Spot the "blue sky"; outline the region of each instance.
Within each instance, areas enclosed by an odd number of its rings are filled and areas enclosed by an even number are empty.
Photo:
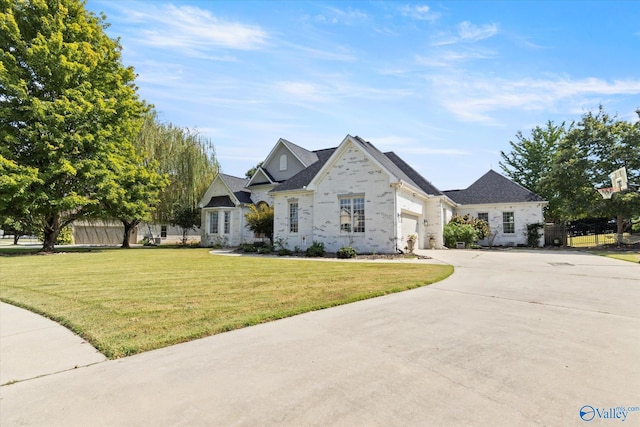
[[[198,130],[212,141],[224,173],[240,176],[266,156],[280,137],[311,150],[337,146],[347,134],[362,136],[383,151],[395,151],[441,190],[465,188],[491,168],[499,172],[500,150],[508,151],[517,131],[527,134],[536,124],[578,120],[585,111],[597,109],[601,103],[609,113],[634,122],[640,103],[640,1],[534,1],[371,2],[363,1],[111,1],[88,0],[87,9],[107,13],[108,35],[121,38],[124,64],[136,68],[140,96],[154,105],[164,121]]]

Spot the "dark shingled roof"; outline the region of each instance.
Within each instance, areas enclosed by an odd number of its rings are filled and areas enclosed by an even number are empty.
[[[250,180],[220,173],[219,176],[227,186],[233,193],[240,203],[253,203],[251,199],[251,192],[246,189],[246,186]]]
[[[357,136],[352,138],[363,147],[367,153],[397,177],[430,195],[442,195],[442,192],[435,187],[394,153],[382,153],[372,144]],[[312,152],[318,157],[318,161],[314,163],[288,180],[282,183],[270,192],[277,192],[301,189],[309,184],[324,165],[332,154],[336,151],[336,147],[330,149],[320,150]]]
[[[527,189],[492,170],[490,170],[466,189],[462,190],[451,190],[442,192],[458,204],[478,204],[501,203],[535,202],[544,201],[541,197]]]
[[[411,179],[421,189],[427,194],[432,195],[442,195],[443,193],[421,175],[399,157],[394,153],[390,152],[385,153],[386,158],[387,157]]]
[[[235,205],[232,201],[230,197],[231,196],[226,195],[224,196],[216,196],[212,197],[208,203],[204,206],[205,208],[222,207],[235,207]]]
[[[322,167],[336,150],[336,148],[329,148],[331,149],[318,150],[313,152],[316,156],[318,160],[300,172],[271,190],[270,192],[277,192],[301,189],[309,184]]]
[[[305,167],[307,167],[319,160],[318,159],[317,153],[310,151],[291,142],[281,138],[281,140],[288,149],[296,155],[303,163]]]
[[[388,157],[380,151],[372,144],[358,136],[354,137],[354,139],[361,144],[364,149],[376,160],[381,164],[394,175],[401,180],[406,182],[415,187],[420,188],[420,186],[415,182],[397,165]]]
[[[257,175],[258,171],[262,172],[270,181],[254,182],[250,182],[252,183],[247,185],[250,187],[260,185],[269,184],[277,182],[271,174],[265,169],[260,166],[256,172],[254,174],[251,179],[255,178],[256,174]]]

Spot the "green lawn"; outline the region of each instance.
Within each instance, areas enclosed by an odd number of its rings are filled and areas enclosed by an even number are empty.
[[[109,358],[116,358],[300,313],[426,285],[443,279],[453,273],[453,267],[418,263],[375,263],[301,260],[267,257],[232,257],[210,255],[207,249],[169,249],[161,248],[111,249],[44,255],[26,255],[0,256],[0,299],[41,313],[63,324],[85,338]]]
[[[636,263],[640,263],[640,252],[622,252],[600,251],[593,251],[594,254],[622,260]]]

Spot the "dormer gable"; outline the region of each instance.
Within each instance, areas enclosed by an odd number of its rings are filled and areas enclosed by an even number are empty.
[[[248,182],[247,187],[254,185],[274,185],[277,183],[272,176],[260,166],[256,170],[256,171]]]
[[[252,184],[257,184],[258,182],[267,183],[262,176],[263,174],[275,183],[282,182],[292,177],[318,160],[318,156],[313,152],[305,149],[284,139],[280,138],[276,144],[264,161],[261,168],[259,168],[254,175],[261,175],[255,182],[252,177]]]
[[[202,198],[198,206],[202,208],[211,207],[233,207],[242,204],[247,204],[252,203],[251,198],[251,192],[246,187],[249,180],[229,175],[219,173],[214,179]]]

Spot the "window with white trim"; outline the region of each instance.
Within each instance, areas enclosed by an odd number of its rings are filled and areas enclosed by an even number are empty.
[[[279,167],[280,171],[284,171],[287,170],[287,156],[286,154],[282,154],[279,159]]]
[[[225,211],[224,214],[224,234],[230,234],[230,230],[231,212],[229,211]]]
[[[218,234],[219,226],[219,211],[209,212],[209,233],[212,234]]]
[[[290,202],[289,205],[289,232],[292,233],[298,233],[299,229],[298,216],[298,203],[296,202]]]
[[[503,212],[503,233],[507,234],[511,234],[515,233],[515,227],[514,212]]]
[[[364,197],[360,196],[358,197],[342,197],[339,199],[340,209],[340,232],[348,232],[361,233],[365,232],[365,206]]]

